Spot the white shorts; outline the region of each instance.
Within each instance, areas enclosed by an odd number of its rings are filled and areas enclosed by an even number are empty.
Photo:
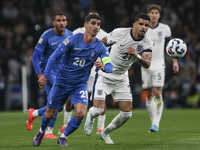
[[[87,81],[88,89],[88,93],[92,93],[94,81],[95,77],[90,76],[88,82]]]
[[[106,95],[107,95],[111,94],[113,99],[115,102],[122,101],[128,101],[132,102],[132,93],[130,87],[128,78],[126,78],[120,81],[111,82],[110,80],[104,77],[100,76],[99,76],[95,85],[94,94],[94,100],[105,100]]]
[[[142,77],[142,85],[143,89],[146,89],[154,87],[162,87],[164,86],[165,74],[165,68],[159,68],[161,69],[154,70],[154,71],[146,69],[142,69],[142,73],[141,71]]]

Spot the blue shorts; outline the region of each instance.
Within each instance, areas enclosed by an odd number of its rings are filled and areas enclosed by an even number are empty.
[[[69,85],[61,86],[55,83],[52,88],[49,94],[48,99],[47,107],[52,109],[56,109],[60,106],[63,106],[64,104],[67,100],[70,95],[71,107],[74,108],[74,104],[78,103],[82,103],[83,104],[88,105],[88,98],[87,83],[83,83],[78,85]]]
[[[52,87],[54,82],[56,79],[56,75],[53,73],[51,73],[49,77],[49,79],[47,83],[44,88],[45,88],[45,89],[47,96],[48,96]]]

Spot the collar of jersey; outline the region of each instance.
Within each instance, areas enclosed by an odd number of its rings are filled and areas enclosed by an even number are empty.
[[[156,26],[155,27],[155,28],[151,28],[149,25],[149,28],[153,29],[157,28],[159,25],[159,21]]]
[[[130,33],[131,36],[134,41],[141,41],[144,37],[141,38],[137,40],[135,40],[132,34],[132,32],[133,28],[132,30],[131,28]]]

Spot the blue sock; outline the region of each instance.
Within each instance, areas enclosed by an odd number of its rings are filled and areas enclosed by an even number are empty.
[[[59,110],[57,110],[57,111],[54,118],[52,119],[48,125],[48,127],[49,127],[53,128],[57,119],[57,117]]]
[[[45,112],[42,117],[41,128],[42,131],[44,132],[46,130],[48,123],[49,125],[50,120],[47,120],[45,117]]]
[[[43,107],[39,109],[38,108],[38,112],[39,116],[42,116],[46,111],[46,107],[48,106],[45,106]]]
[[[82,120],[78,120],[75,115],[74,116],[69,122],[67,127],[64,132],[64,135],[67,136],[74,132],[77,128],[78,129],[81,124],[83,120],[82,118]]]

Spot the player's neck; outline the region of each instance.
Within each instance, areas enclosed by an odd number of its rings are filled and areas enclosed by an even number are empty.
[[[142,38],[144,36],[139,36],[135,30],[132,30],[132,33],[134,40],[138,40]]]
[[[158,25],[158,22],[150,22],[149,26],[153,29]]]
[[[64,31],[60,32],[55,28],[53,28],[53,32],[57,35],[63,35],[65,32]]]
[[[85,32],[83,36],[83,38],[84,42],[88,44],[92,44],[94,41],[95,40],[95,36],[93,37],[88,34]]]

